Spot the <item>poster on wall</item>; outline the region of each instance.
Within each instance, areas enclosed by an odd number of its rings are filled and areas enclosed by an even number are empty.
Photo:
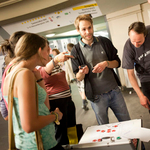
[[[62,27],[73,24],[77,16],[83,14],[91,14],[92,18],[98,17],[102,15],[102,14],[95,0],[91,0],[91,1],[84,2],[69,8],[60,10],[56,12],[48,14],[41,16],[37,16],[37,17],[26,20],[3,26],[1,27],[5,30],[10,34],[20,30],[28,32],[37,33],[43,32],[47,30],[55,29],[61,27]]]

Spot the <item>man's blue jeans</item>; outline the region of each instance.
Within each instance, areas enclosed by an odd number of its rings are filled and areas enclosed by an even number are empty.
[[[114,113],[118,120],[119,121],[123,121],[130,120],[130,118],[125,102],[121,92],[118,86],[112,90],[106,93],[99,95],[95,95],[95,101],[90,103],[95,113],[97,120],[97,121],[99,125],[103,124],[107,124],[109,123],[108,112],[108,108],[110,107]]]

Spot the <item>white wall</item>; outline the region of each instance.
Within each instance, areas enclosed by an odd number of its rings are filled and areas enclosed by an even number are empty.
[[[145,20],[145,25],[150,24],[150,21],[148,17],[148,8],[150,11],[150,4],[146,3],[145,3],[141,5],[138,5],[119,11],[109,14],[106,16],[108,23],[110,31],[112,41],[114,45],[118,50],[118,53],[121,60],[122,60],[123,50],[124,45],[126,41],[128,38],[128,28],[130,24],[136,21],[140,21],[144,22]],[[128,80],[128,75],[127,77],[126,71],[123,70],[121,66],[119,69],[119,73],[122,85],[127,87],[131,87],[131,86]]]
[[[0,35],[0,46],[4,40]]]
[[[145,24],[146,25],[150,25],[150,4],[146,3],[145,3],[142,5],[141,6],[143,16],[143,20]]]

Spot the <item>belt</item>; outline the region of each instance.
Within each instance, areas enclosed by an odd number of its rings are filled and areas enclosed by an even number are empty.
[[[113,89],[109,91],[107,91],[101,94],[106,94],[112,91]],[[114,87],[114,89],[115,89],[115,88]]]
[[[118,88],[118,86],[109,91],[107,91],[103,93],[102,94],[106,94],[112,91],[117,88]],[[98,99],[99,96],[97,95],[102,95],[100,94],[98,94],[94,96],[94,99]]]

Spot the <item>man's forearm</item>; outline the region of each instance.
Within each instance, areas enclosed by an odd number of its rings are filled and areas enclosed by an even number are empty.
[[[131,74],[128,70],[128,76],[131,84],[133,88],[137,94],[140,99],[141,96],[145,96],[144,95],[139,86],[136,78],[134,73],[132,72]]]
[[[107,63],[107,68],[117,68],[119,64],[118,61],[114,60],[112,61],[106,61]]]
[[[78,81],[82,81],[85,77],[85,74],[78,72],[76,75],[76,77]]]

